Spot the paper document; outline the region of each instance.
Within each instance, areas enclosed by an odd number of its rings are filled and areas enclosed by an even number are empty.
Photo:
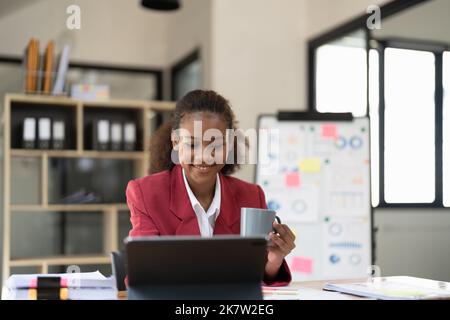
[[[450,299],[450,283],[419,278],[402,276],[398,276],[394,277],[385,277],[373,278],[372,281],[356,283],[338,284],[329,283],[324,286],[324,289],[334,291],[360,296],[384,300],[412,300],[435,299]]]
[[[2,299],[7,300],[25,300],[29,299],[29,290],[32,283],[35,280],[39,277],[61,277],[67,285],[68,291],[68,299],[75,300],[113,300],[117,299],[117,291],[114,278],[110,277],[106,277],[98,271],[94,272],[82,273],[41,274],[21,274],[11,275],[8,279],[2,293]]]
[[[70,288],[106,288],[115,287],[115,281],[111,278],[107,278],[98,271],[93,272],[83,273],[72,273],[50,274],[19,274],[11,275],[7,281],[6,286],[10,289],[29,288],[31,280],[35,279],[38,277],[60,277],[67,280],[67,286]]]

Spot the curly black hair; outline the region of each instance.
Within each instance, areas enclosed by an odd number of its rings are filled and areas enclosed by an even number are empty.
[[[225,98],[214,91],[210,90],[194,90],[189,92],[178,101],[171,117],[170,121],[163,124],[156,130],[150,141],[150,174],[172,169],[174,165],[171,158],[172,148],[172,131],[179,129],[183,117],[187,114],[198,112],[210,112],[220,115],[227,122],[227,129],[237,130],[237,121],[229,103]],[[237,139],[235,135],[232,149],[234,162],[225,164],[221,171],[225,176],[233,173],[240,167],[237,162],[238,156]],[[247,141],[245,143],[247,147]]]

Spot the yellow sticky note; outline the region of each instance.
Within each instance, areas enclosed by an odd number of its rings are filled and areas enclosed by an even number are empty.
[[[316,158],[311,158],[309,159],[305,159],[300,161],[299,164],[299,168],[301,172],[305,172],[312,173],[319,172],[321,167],[321,163],[320,159]]]

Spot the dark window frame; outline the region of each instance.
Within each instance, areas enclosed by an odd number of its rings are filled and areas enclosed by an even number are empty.
[[[323,33],[316,37],[315,37],[308,41],[308,97],[308,109],[312,112],[316,112],[315,104],[316,104],[315,98],[316,76],[315,68],[316,62],[316,49],[321,46],[335,40],[354,32],[363,29],[366,31],[367,37],[367,50],[369,47],[369,41],[372,37],[372,32],[367,27],[366,23],[371,14],[364,14],[329,31]],[[433,0],[394,0],[380,7],[381,17],[383,19],[396,14],[404,10],[409,9],[419,4],[431,1]]]
[[[171,87],[170,95],[172,100],[175,101],[177,100],[175,89],[175,79],[178,73],[186,67],[197,60],[201,62],[201,57],[202,57],[200,48],[197,48],[177,62],[171,67],[170,72],[170,89]]]
[[[379,82],[379,144],[380,150],[384,150],[385,140],[384,132],[385,128],[385,104],[384,93],[385,85],[384,81],[385,63],[385,49],[391,48],[430,52],[434,55],[435,59],[435,200],[431,203],[389,203],[385,201],[385,194],[384,181],[385,177],[384,170],[384,157],[381,151],[379,155],[380,170],[379,175],[379,207],[386,208],[446,208],[443,203],[443,109],[444,105],[443,78],[443,56],[444,52],[449,51],[450,46],[442,43],[395,38],[396,39],[376,40],[379,45],[375,48],[378,52],[379,58],[379,73],[380,77]]]

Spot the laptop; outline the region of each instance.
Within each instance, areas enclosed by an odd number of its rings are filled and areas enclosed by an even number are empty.
[[[261,282],[263,278],[266,256],[267,239],[263,237],[243,237],[233,235],[208,238],[189,236],[172,236],[125,238],[128,279],[128,299],[167,299],[172,300],[184,299],[192,300],[241,299],[262,300]]]

